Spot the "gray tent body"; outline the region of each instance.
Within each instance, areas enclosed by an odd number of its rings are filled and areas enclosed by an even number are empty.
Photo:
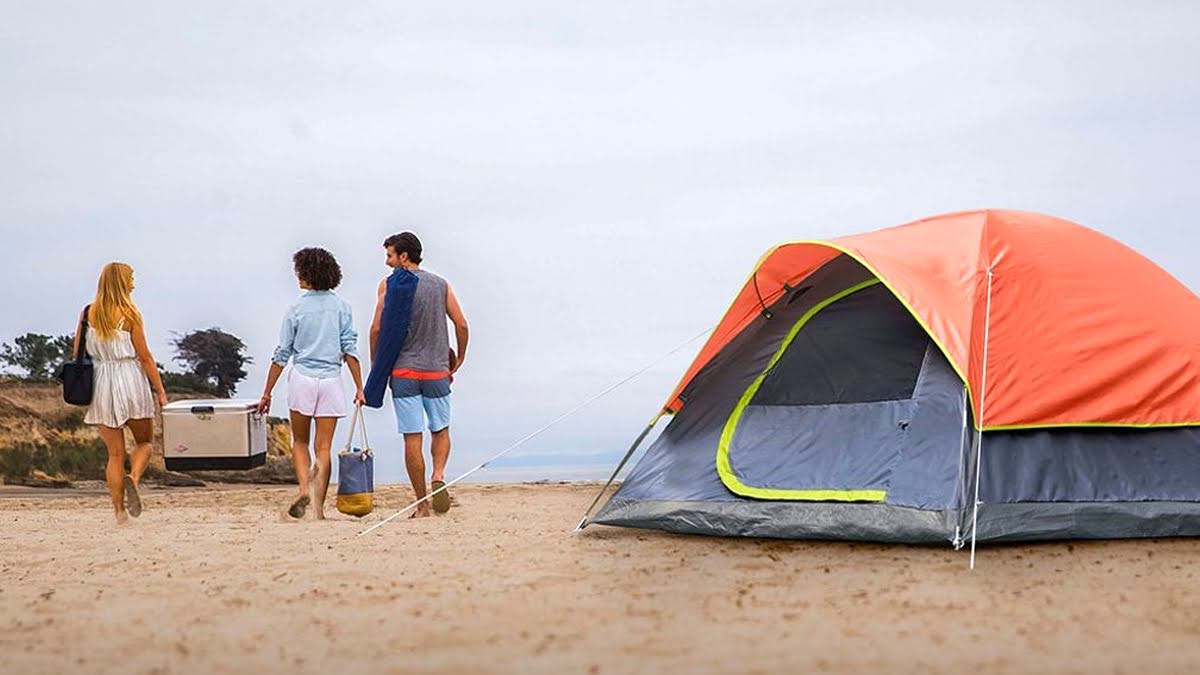
[[[683,393],[685,403],[591,523],[699,534],[957,544],[970,537],[977,435],[969,414],[963,382],[905,307],[860,264],[843,254],[827,264],[771,306],[700,371]],[[1200,429],[1065,429],[984,432],[982,442],[978,541],[1200,535]],[[728,469],[723,476],[717,465],[724,434]]]

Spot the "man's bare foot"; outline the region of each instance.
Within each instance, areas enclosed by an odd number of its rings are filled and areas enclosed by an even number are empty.
[[[432,505],[433,511],[439,514],[443,514],[447,512],[451,506],[450,495],[443,480],[436,479],[431,482],[432,495],[430,501]]]
[[[324,515],[323,511],[318,511],[313,514],[313,518],[316,520],[325,520],[326,516]]]
[[[116,522],[119,527],[128,525],[129,521],[129,517],[126,511],[122,510],[115,512]]]
[[[415,518],[421,518],[432,517],[432,512],[428,503],[426,502],[419,505],[414,512],[410,515],[410,519]]]

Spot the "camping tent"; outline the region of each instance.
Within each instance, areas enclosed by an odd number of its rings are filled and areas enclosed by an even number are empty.
[[[876,232],[825,241],[802,241],[775,246],[761,259],[663,408],[673,418],[597,516],[586,522],[704,534],[916,542],[1082,538],[1200,535],[1200,299],[1154,263],[1108,237],[1065,220],[1028,212],[984,210],[943,215]]]

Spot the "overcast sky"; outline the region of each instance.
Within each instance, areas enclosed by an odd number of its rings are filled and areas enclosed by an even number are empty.
[[[386,273],[380,243],[390,233],[411,228],[426,242],[426,267],[449,278],[472,325],[471,353],[456,384],[454,472],[467,467],[715,323],[758,256],[774,242],[866,231],[952,210],[995,206],[1047,212],[1096,228],[1145,253],[1194,289],[1200,289],[1196,245],[1200,143],[1200,3],[1008,2],[973,10],[959,3],[827,2],[513,2],[202,2],[0,2],[0,231],[2,238],[0,341],[30,331],[66,334],[108,260],[132,263],[155,357],[169,363],[171,332],[218,326],[245,339],[256,362],[238,394],[258,397],[283,311],[297,296],[289,255],[302,245],[328,246],[340,259],[346,276],[339,293],[352,303],[364,340],[378,282]],[[527,447],[527,453],[617,456],[660,404],[698,347],[698,343]],[[396,450],[391,411],[372,413],[373,446]],[[385,478],[399,479],[402,463],[394,452],[379,459]],[[285,414],[282,384],[274,413]]]

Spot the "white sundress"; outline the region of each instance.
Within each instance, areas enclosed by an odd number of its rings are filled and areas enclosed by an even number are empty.
[[[126,331],[122,322],[112,339],[102,339],[90,327],[86,334],[86,351],[93,361],[94,375],[94,385],[93,398],[84,420],[88,424],[119,428],[124,426],[129,419],[152,419],[155,414],[155,402],[148,379],[137,358],[130,332]]]

